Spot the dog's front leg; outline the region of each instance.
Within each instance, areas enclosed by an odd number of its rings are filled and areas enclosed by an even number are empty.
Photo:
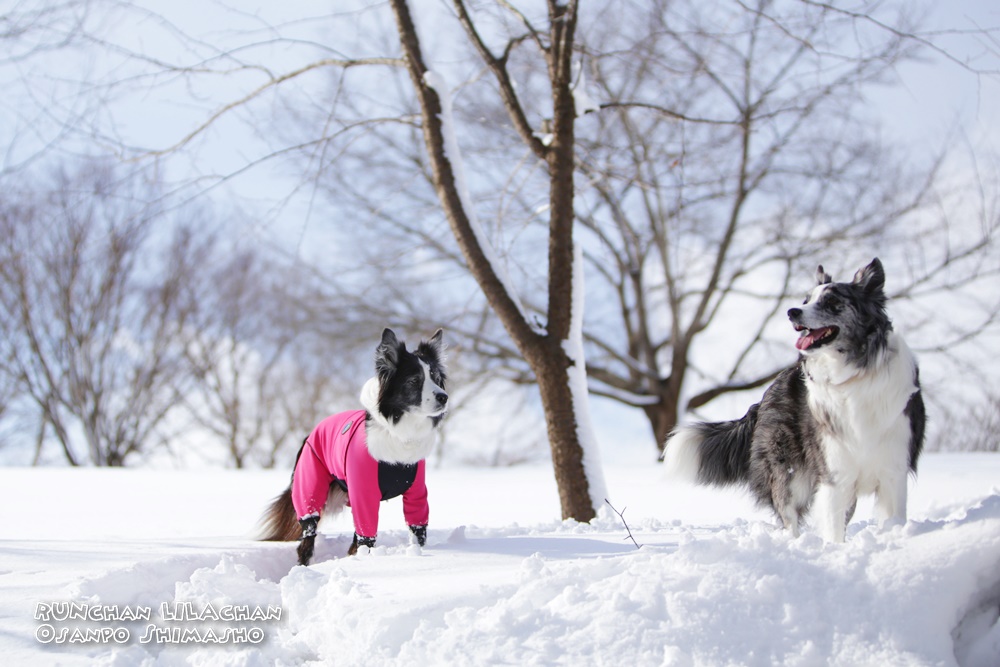
[[[876,491],[876,497],[874,515],[880,529],[887,529],[894,525],[902,525],[906,523],[907,517],[907,477],[905,472],[880,481]]]
[[[853,490],[853,485],[833,484],[824,481],[817,488],[814,507],[817,525],[821,534],[827,541],[841,543],[845,541],[848,518],[848,511],[856,501],[856,495]]]
[[[347,556],[355,556],[360,546],[365,546],[369,548],[374,548],[376,540],[376,537],[369,537],[361,536],[356,533],[355,532],[352,544],[348,551]]]
[[[425,546],[427,534],[427,525],[410,525],[409,528],[420,547]]]
[[[301,518],[299,522],[302,528],[302,536],[297,550],[298,562],[300,565],[307,566],[314,552],[314,546],[317,532],[319,517],[318,513]]]

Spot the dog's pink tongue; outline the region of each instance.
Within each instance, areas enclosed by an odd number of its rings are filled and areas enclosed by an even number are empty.
[[[806,350],[815,342],[816,338],[811,330],[802,335],[796,340],[795,345],[798,350]]]

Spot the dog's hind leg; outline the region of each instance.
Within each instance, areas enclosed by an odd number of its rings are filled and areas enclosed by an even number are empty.
[[[323,517],[332,517],[344,510],[348,505],[348,496],[347,491],[342,488],[338,482],[334,482],[330,486],[323,512]]]
[[[800,517],[798,509],[791,503],[787,503],[782,506],[778,512],[780,518],[785,528],[790,531],[793,538],[799,537],[800,533]]]
[[[793,537],[798,537],[800,533],[800,514],[789,484],[785,482],[772,484],[771,502],[772,508],[784,528],[789,531]]]
[[[813,481],[809,476],[794,467],[782,462],[779,466],[772,467],[771,500],[772,506],[785,528],[790,531],[793,537],[799,537],[803,520],[808,511],[813,495]]]

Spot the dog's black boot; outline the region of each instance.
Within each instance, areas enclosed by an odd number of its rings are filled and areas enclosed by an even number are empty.
[[[376,540],[376,537],[369,537],[361,536],[355,533],[351,547],[350,547],[347,555],[352,556],[356,554],[360,546],[365,546],[370,548],[374,548]]]
[[[304,566],[309,564],[313,554],[319,518],[319,515],[310,515],[299,520],[302,530],[302,536],[297,551],[299,564]]]
[[[427,525],[412,525],[408,527],[415,537],[419,546],[423,547],[426,543],[427,529]]]

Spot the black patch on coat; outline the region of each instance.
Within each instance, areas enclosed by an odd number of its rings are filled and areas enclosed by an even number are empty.
[[[911,396],[903,413],[909,418],[911,435],[909,446],[909,469],[915,474],[917,470],[917,461],[921,453],[924,440],[926,419],[926,414],[919,383],[919,370],[915,369],[914,384],[919,388]]]
[[[417,469],[417,464],[403,464],[378,461],[378,483],[381,494],[381,499],[385,501],[399,496],[406,492],[411,487],[415,480]],[[333,483],[339,486],[344,492],[348,491],[347,481],[335,477]]]
[[[382,500],[388,500],[404,494],[414,483],[417,471],[417,464],[409,464],[389,463],[380,461],[378,467],[379,488],[382,494]]]

